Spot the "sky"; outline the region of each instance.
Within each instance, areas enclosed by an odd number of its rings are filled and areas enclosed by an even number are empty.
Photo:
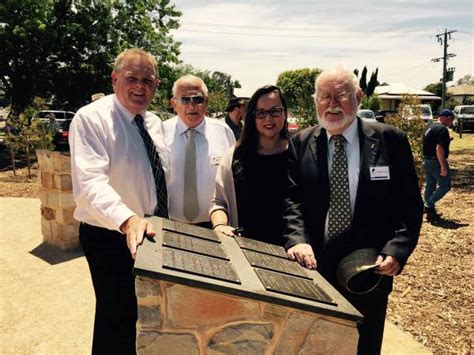
[[[474,1],[470,0],[345,0],[252,0],[230,1],[205,0],[174,0],[177,9],[182,12],[180,28],[172,32],[175,39],[182,43],[180,60],[202,70],[221,71],[229,74],[243,86],[241,92],[251,95],[257,88],[267,84],[274,84],[282,71],[306,68],[327,69],[342,65],[352,70],[358,68],[360,73],[365,65],[369,74],[378,67],[378,82],[394,83],[398,82],[420,90],[429,84],[438,82],[442,76],[443,61],[435,63],[432,59],[443,57],[443,47],[438,41],[437,34],[444,38],[444,30],[454,31],[448,39],[448,53],[455,54],[448,60],[448,68],[455,67],[454,82],[449,82],[448,86],[453,85],[462,76],[474,73]]]

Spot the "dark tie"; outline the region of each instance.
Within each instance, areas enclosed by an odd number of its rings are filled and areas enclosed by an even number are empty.
[[[183,214],[190,223],[199,215],[199,208],[197,192],[197,182],[196,159],[196,150],[194,138],[195,133],[195,129],[191,128],[186,131],[187,139],[186,149],[185,166],[184,191]]]
[[[144,126],[144,118],[140,115],[136,115],[134,119],[144,143],[151,165],[155,183],[156,190],[157,204],[154,211],[154,215],[157,216],[168,218],[167,193],[165,176],[162,164],[159,155],[151,138],[148,132]]]
[[[330,180],[330,191],[329,212],[327,238],[329,239],[338,235],[349,229],[351,225],[351,214],[350,197],[348,171],[347,157],[343,145],[344,137],[341,135],[336,135],[331,138],[334,142],[335,146],[332,162],[332,170]]]

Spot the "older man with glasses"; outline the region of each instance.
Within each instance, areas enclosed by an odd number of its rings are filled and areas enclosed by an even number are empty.
[[[285,234],[289,257],[309,268],[315,268],[364,315],[364,322],[358,327],[359,333],[358,354],[380,354],[388,296],[392,289],[393,277],[400,273],[417,243],[421,226],[423,207],[411,150],[406,135],[398,129],[385,124],[365,122],[355,116],[362,96],[357,79],[350,71],[341,68],[322,72],[316,80],[315,105],[320,125],[301,131],[291,139],[289,158],[290,191],[284,216],[287,223]],[[378,287],[366,294],[353,294],[337,282],[336,269],[342,259],[356,250],[364,248],[376,249],[377,254],[375,273],[384,275]]]
[[[225,152],[235,144],[235,139],[232,130],[223,122],[205,116],[208,105],[208,90],[204,82],[198,77],[191,75],[185,75],[175,82],[172,90],[173,94],[171,101],[172,106],[178,115],[164,122],[166,140],[171,152],[170,159],[170,170],[168,183],[169,213],[171,219],[210,228],[209,207],[213,195],[216,172],[221,159]]]

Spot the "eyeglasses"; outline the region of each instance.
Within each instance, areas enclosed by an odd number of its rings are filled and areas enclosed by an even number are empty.
[[[331,101],[333,97],[339,103],[345,102],[349,100],[351,95],[351,93],[347,92],[340,92],[334,96],[328,95],[317,96],[316,95],[315,100],[321,104],[327,104]]]
[[[261,119],[263,119],[267,117],[267,115],[269,115],[274,118],[277,118],[281,116],[284,111],[284,108],[282,107],[275,107],[268,110],[260,109],[253,112],[256,118]]]
[[[200,105],[204,103],[205,101],[205,97],[203,96],[183,96],[179,98],[177,98],[177,100],[180,104],[185,105],[189,104],[191,102],[195,104]]]

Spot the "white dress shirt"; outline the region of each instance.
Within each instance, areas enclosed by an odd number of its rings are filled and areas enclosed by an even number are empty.
[[[163,122],[167,144],[170,151],[170,165],[167,183],[169,200],[169,215],[171,219],[183,222],[201,223],[210,221],[209,212],[210,203],[213,196],[217,168],[222,157],[228,149],[235,144],[235,138],[233,132],[225,123],[215,119],[205,117],[201,124],[195,128],[194,140],[196,145],[196,153],[197,187],[199,210],[198,216],[192,221],[188,221],[183,214],[184,188],[185,157],[187,138],[185,134],[189,127],[177,116]]]
[[[71,123],[69,139],[71,154],[71,162],[73,189],[74,198],[77,206],[74,213],[74,219],[96,226],[118,231],[121,224],[134,214],[142,217],[146,214],[152,214],[157,202],[155,186],[152,169],[144,144],[134,120],[135,115],[126,110],[120,103],[115,95],[109,95],[79,109]],[[169,152],[164,141],[163,125],[160,119],[150,112],[143,112],[144,123],[156,146],[166,174],[168,168]]]
[[[354,214],[354,210],[358,184],[360,167],[360,149],[357,118],[351,123],[342,134],[345,139],[343,143],[344,150],[346,154],[348,166],[349,187],[350,193],[350,204],[352,217]],[[328,141],[328,171],[330,176],[332,169],[332,161],[335,149],[334,141],[331,140],[332,135],[328,132],[326,132]],[[326,219],[325,233],[327,234],[329,210]]]

